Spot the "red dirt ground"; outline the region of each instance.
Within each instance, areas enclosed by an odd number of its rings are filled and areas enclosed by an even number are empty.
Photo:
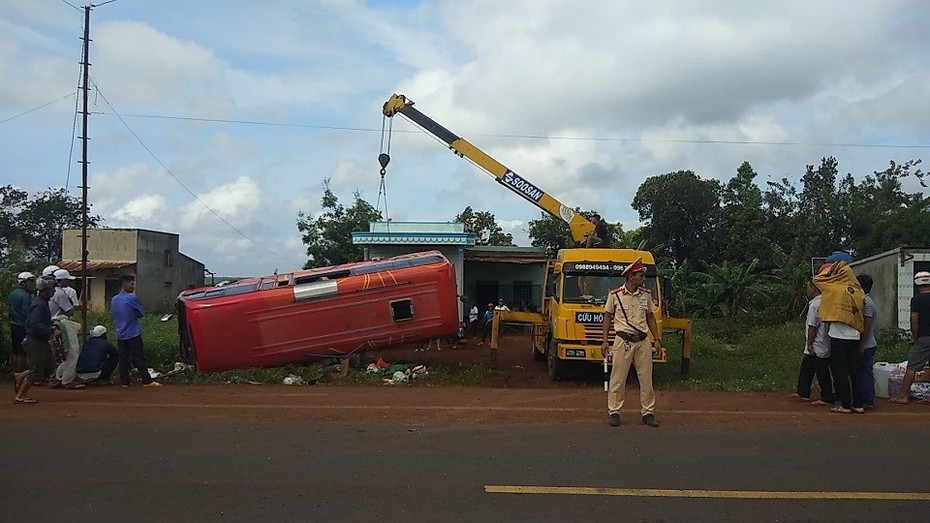
[[[555,383],[548,377],[546,363],[533,361],[529,336],[518,332],[509,332],[499,340],[496,369],[491,367],[492,351],[488,343],[479,344],[480,338],[470,338],[453,350],[448,341],[442,340],[441,349],[437,351],[434,344],[430,350],[417,352],[414,346],[384,350],[379,354],[365,354],[366,361],[375,359],[379,356],[390,362],[404,361],[411,364],[438,365],[449,367],[479,365],[489,370],[480,385],[490,387],[533,388],[555,388],[566,387],[577,388],[579,383]]]
[[[530,424],[559,425],[606,425],[605,397],[603,392],[594,388],[564,389],[512,389],[469,387],[346,386],[332,385],[300,386],[266,385],[166,385],[157,389],[109,387],[90,387],[79,391],[39,388],[29,392],[39,402],[31,405],[13,405],[11,385],[7,382],[8,401],[0,402],[0,419],[52,419],[186,422],[193,419],[223,422],[326,422],[401,425],[413,428],[426,425],[507,425]],[[861,415],[829,413],[825,408],[790,401],[784,393],[730,393],[675,391],[658,391],[656,414],[666,430],[701,428],[731,430],[758,428],[777,430],[813,430],[862,427],[930,430],[930,406],[915,404],[902,406],[881,402],[876,410]],[[638,393],[632,388],[622,415],[625,427],[647,430],[639,421]]]
[[[36,387],[29,394],[40,402],[33,405],[13,405],[10,380],[0,383],[9,392],[8,401],[0,401],[0,419],[73,419],[182,422],[189,419],[225,421],[322,422],[400,424],[412,427],[433,424],[509,425],[514,424],[605,424],[605,397],[599,381],[554,383],[548,378],[545,363],[532,361],[528,337],[513,333],[504,337],[499,350],[497,371],[489,371],[482,386],[388,386],[340,385],[338,381],[314,386],[252,385],[201,385],[167,384],[159,389],[97,387],[76,391]],[[825,408],[789,400],[786,392],[752,393],[699,392],[658,390],[656,413],[665,430],[700,427],[737,430],[741,428],[786,429],[824,429],[848,427],[894,427],[930,429],[930,406],[914,404],[903,406],[880,401],[878,408],[863,415],[832,414]],[[441,350],[417,351],[412,347],[387,350],[379,354],[386,360],[429,365],[490,365],[490,349],[471,340],[454,351],[445,342]],[[634,383],[629,389],[623,415],[624,426],[647,430],[638,421],[638,392]]]

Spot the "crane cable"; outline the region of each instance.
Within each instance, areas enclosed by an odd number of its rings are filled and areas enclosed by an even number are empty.
[[[382,195],[384,199],[384,219],[388,228],[387,232],[390,233],[390,221],[389,217],[387,196],[385,180],[386,168],[390,161],[390,149],[393,123],[393,119],[383,116],[382,117],[381,140],[380,153],[378,157],[378,161],[380,165],[380,185],[376,210],[380,210],[380,206]]]

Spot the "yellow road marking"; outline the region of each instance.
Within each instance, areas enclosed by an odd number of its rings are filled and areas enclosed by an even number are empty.
[[[759,491],[725,490],[671,489],[643,489],[621,488],[521,486],[507,485],[484,485],[485,493],[520,494],[594,495],[606,496],[643,497],[696,498],[745,499],[830,500],[875,500],[898,501],[930,501],[930,493],[914,492],[853,492],[831,491]]]

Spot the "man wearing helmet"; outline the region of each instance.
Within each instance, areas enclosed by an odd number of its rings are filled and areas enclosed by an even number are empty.
[[[888,401],[905,404],[909,401],[910,389],[918,372],[930,361],[930,272],[919,272],[915,274],[914,283],[918,292],[911,300],[910,313],[911,348],[909,354],[907,368],[899,394]]]
[[[35,289],[36,278],[31,272],[20,272],[17,278],[19,284],[11,293],[8,299],[8,308],[12,346],[12,361],[14,374],[24,371],[26,364],[26,353],[23,343],[25,339],[25,321],[29,313]]]

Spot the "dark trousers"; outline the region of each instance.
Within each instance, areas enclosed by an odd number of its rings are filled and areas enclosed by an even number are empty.
[[[873,360],[877,347],[865,348],[860,358],[859,371],[860,376],[861,394],[862,402],[864,406],[873,407],[875,403],[873,367]]]
[[[801,364],[796,391],[799,396],[806,398],[811,398],[811,385],[815,375],[820,389],[820,400],[828,403],[834,403],[834,398],[833,387],[831,382],[830,365],[830,359],[817,357],[816,355],[804,354]]]
[[[120,377],[121,385],[128,385],[131,383],[130,374],[130,358],[133,365],[137,370],[142,378],[143,384],[147,384],[153,381],[149,373],[144,354],[142,335],[126,340],[118,340],[118,346]]]
[[[833,376],[835,392],[844,409],[859,408],[863,406],[861,393],[862,389],[860,383],[861,379],[859,350],[859,340],[849,340],[830,337],[831,349],[831,369]]]
[[[119,363],[119,358],[111,355],[105,359],[100,375],[97,379],[97,381],[102,381],[109,382],[114,371]]]

